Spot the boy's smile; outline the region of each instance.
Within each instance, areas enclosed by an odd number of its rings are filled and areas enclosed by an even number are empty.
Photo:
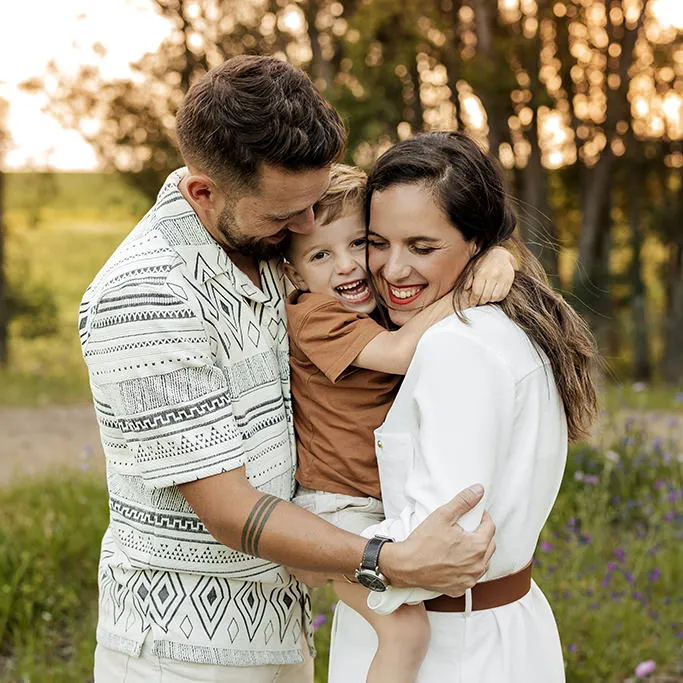
[[[354,211],[322,226],[317,221],[312,232],[308,235],[298,234],[292,236],[291,248],[285,270],[288,277],[299,290],[328,295],[337,299],[348,309],[362,313],[369,313],[373,311],[376,304],[369,285],[365,265],[365,228],[362,214],[358,211]]]

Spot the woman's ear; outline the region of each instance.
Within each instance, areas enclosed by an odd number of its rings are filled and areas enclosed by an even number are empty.
[[[283,265],[284,272],[287,277],[294,286],[301,292],[310,291],[304,280],[299,274],[298,272],[290,262],[285,262]]]

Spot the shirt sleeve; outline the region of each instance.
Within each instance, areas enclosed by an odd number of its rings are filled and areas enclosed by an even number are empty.
[[[172,486],[210,476],[239,467],[244,463],[241,435],[233,415],[232,402],[225,374],[214,362],[207,333],[200,319],[187,301],[163,285],[138,285],[104,295],[88,318],[83,350],[95,398],[99,396],[109,407],[108,423],[120,434],[133,458],[135,472],[152,488]]]
[[[333,383],[339,379],[369,342],[386,329],[365,314],[350,311],[334,298],[320,295],[305,294],[299,296],[297,303],[289,304],[287,308],[291,338],[305,356]]]
[[[484,497],[476,507],[461,518],[459,523],[465,531],[474,531],[479,525],[489,497],[497,460],[507,454],[514,415],[514,378],[504,364],[489,350],[465,331],[454,334],[447,329],[428,332],[420,343],[411,371],[418,374],[412,400],[419,426],[415,440],[412,465],[409,469],[405,491],[408,502],[397,518],[389,519],[366,530],[363,535],[383,534],[402,541],[433,511],[450,500],[461,490],[475,483],[483,484],[485,490]],[[395,603],[398,590],[407,599],[415,599],[414,589],[393,589],[385,601]],[[374,598],[372,608],[380,612],[384,603]]]

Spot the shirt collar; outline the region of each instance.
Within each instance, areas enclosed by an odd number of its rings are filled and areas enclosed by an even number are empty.
[[[170,174],[159,192],[154,209],[157,224],[171,246],[184,260],[188,272],[199,284],[204,285],[211,279],[224,275],[240,294],[261,303],[274,303],[284,297],[284,278],[279,260],[261,261],[259,265],[261,280],[261,289],[255,286],[251,280],[231,261],[227,253],[211,236],[201,222],[197,214],[179,190],[178,185],[187,172],[187,168],[180,168]]]

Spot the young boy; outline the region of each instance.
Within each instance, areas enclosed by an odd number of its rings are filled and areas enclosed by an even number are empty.
[[[374,450],[373,432],[384,420],[421,336],[431,325],[455,312],[450,295],[427,307],[398,330],[388,331],[371,317],[376,305],[365,266],[365,226],[363,214],[365,175],[361,170],[340,164],[333,167],[330,186],[315,208],[315,228],[310,235],[293,234],[284,270],[297,291],[290,296],[287,305],[294,418],[297,440],[299,489],[294,501],[342,528],[357,533],[383,519],[378,470]],[[391,615],[379,616],[367,606],[367,592],[362,586],[338,581],[333,583],[339,598],[356,610],[372,625],[378,636],[378,649],[367,676],[368,683],[412,683],[416,678],[429,641],[429,628],[424,604],[404,605]],[[506,295],[514,278],[513,257],[503,248],[486,257],[475,272],[473,288],[491,291],[491,287],[478,287],[487,279]],[[503,277],[486,276],[501,271]]]

